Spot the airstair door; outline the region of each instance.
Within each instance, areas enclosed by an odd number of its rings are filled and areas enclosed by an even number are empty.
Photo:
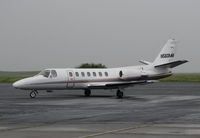
[[[74,72],[72,71],[67,71],[67,79],[68,77],[67,82],[67,87],[69,88],[73,88],[74,86],[74,79],[75,81],[74,77],[75,79]]]

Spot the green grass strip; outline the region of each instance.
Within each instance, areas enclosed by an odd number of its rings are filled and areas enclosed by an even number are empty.
[[[162,79],[159,81],[164,82],[200,82],[200,74],[195,73],[197,74],[195,74],[189,73],[187,74],[175,74],[167,78]]]

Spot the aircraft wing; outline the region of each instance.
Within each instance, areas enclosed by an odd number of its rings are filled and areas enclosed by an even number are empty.
[[[175,67],[185,63],[189,61],[186,60],[180,60],[176,61],[164,64],[154,66],[156,67],[154,68],[163,67],[174,68]]]
[[[105,88],[103,89],[118,88],[123,88],[135,85],[151,83],[156,82],[154,81],[148,81],[144,80],[146,81],[134,81],[120,82],[106,82],[96,83],[88,84],[88,88],[92,89]]]

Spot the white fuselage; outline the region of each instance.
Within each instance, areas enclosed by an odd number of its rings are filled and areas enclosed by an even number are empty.
[[[117,86],[108,87],[104,85],[107,84],[113,84],[124,83],[128,82],[137,81],[154,80],[166,77],[167,77],[173,74],[169,71],[169,69],[157,69],[155,68],[151,65],[145,65],[141,66],[137,66],[123,67],[118,68],[102,69],[77,69],[73,68],[59,69],[49,69],[45,70],[49,72],[48,76],[38,75],[18,81],[12,85],[16,88],[30,90],[52,90],[73,89],[87,89],[91,87],[90,89],[118,89],[121,87],[128,87],[126,86]],[[56,75],[53,75],[52,71],[56,72]]]

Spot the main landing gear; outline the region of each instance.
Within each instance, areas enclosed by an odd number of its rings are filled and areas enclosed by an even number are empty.
[[[91,90],[90,89],[86,89],[84,93],[86,97],[89,97],[91,94]]]
[[[123,98],[123,92],[119,90],[117,90],[116,95],[119,99]]]
[[[30,96],[31,98],[35,98],[37,95],[38,94],[37,90],[33,90],[30,92]]]

